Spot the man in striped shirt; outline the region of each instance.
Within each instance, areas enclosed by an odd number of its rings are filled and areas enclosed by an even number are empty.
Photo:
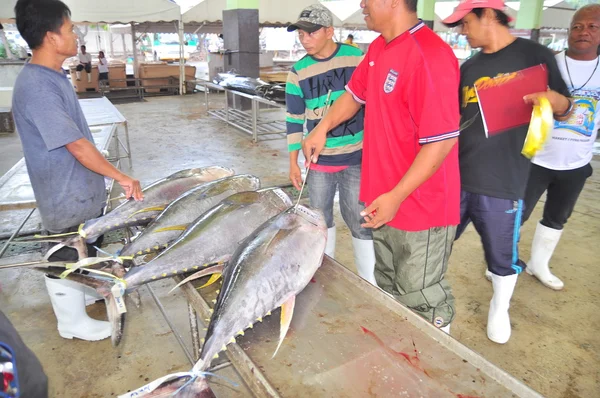
[[[363,58],[361,50],[350,45],[333,42],[333,17],[330,11],[319,3],[303,9],[298,21],[288,27],[288,31],[298,31],[298,38],[308,54],[297,62],[290,71],[286,85],[287,123],[287,135],[290,154],[290,178],[295,187],[299,190],[302,183],[301,172],[298,162],[298,154],[301,147],[304,134],[304,123],[308,133],[319,123],[327,107],[344,93],[352,74]],[[334,258],[335,248],[336,230],[333,218],[333,206],[336,189],[339,189],[341,215],[351,231],[356,265],[359,276],[374,284],[374,268],[375,260],[371,230],[362,227],[360,213],[363,207],[359,201],[360,177],[361,171],[364,109],[360,109],[356,115],[328,132],[325,148],[316,164],[311,164],[307,182],[311,206],[315,207],[323,211],[328,227],[328,241],[325,253]]]

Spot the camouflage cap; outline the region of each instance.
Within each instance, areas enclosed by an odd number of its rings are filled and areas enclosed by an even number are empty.
[[[333,16],[330,10],[320,4],[313,4],[302,10],[297,22],[287,27],[287,31],[291,32],[299,29],[311,33],[323,27],[329,27],[333,26]]]

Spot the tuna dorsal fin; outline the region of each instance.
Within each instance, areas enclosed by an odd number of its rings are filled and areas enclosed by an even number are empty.
[[[157,233],[159,232],[176,231],[184,231],[187,227],[187,225],[174,225],[176,226],[171,226],[157,229],[153,232]]]
[[[273,359],[278,351],[286,335],[290,325],[293,314],[295,304],[295,300],[296,296],[291,296],[281,307],[281,319],[280,336],[278,345],[272,357]]]
[[[165,208],[165,206],[157,206],[155,207],[150,207],[139,210],[130,215],[128,218],[131,218],[136,215],[140,213],[146,212],[159,211],[163,211]]]
[[[186,283],[204,276],[213,274],[208,282],[201,287],[205,287],[213,283],[220,278],[223,271],[223,264],[218,264],[213,266],[212,266],[195,273],[182,281],[173,288],[169,293],[170,293],[178,287]]]

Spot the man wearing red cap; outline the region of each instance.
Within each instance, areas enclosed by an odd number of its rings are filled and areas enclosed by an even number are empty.
[[[546,97],[551,103],[556,120],[567,120],[573,106],[553,54],[549,49],[529,40],[514,37],[509,30],[510,17],[504,12],[504,2],[500,0],[463,0],[451,15],[442,22],[450,27],[459,26],[472,48],[482,48],[480,52],[465,62],[461,68],[461,88],[460,93],[462,124],[466,126],[461,131],[459,142],[459,161],[461,176],[461,222],[457,231],[457,239],[471,221],[481,237],[488,269],[494,292],[488,313],[487,334],[489,339],[500,344],[506,343],[512,334],[508,310],[518,275],[526,266],[519,258],[517,246],[523,211],[523,200],[531,162],[521,154],[528,128],[527,124],[487,139],[477,101],[476,88],[491,78],[525,69],[542,63],[548,67],[550,89],[546,92],[529,95],[523,99],[529,103],[537,103],[539,97]]]

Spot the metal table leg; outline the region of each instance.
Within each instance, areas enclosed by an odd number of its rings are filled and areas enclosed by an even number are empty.
[[[128,122],[126,121],[124,122],[125,132],[125,136],[127,149],[126,150],[129,160],[129,167],[131,170],[132,166],[132,156],[131,152],[129,135],[128,126]]]
[[[25,224],[31,216],[36,209],[34,209],[36,208],[32,209],[21,223],[17,229],[10,237],[3,247],[0,251],[0,258],[2,257],[8,248],[12,241],[19,233]]]
[[[200,351],[200,338],[199,331],[198,327],[197,314],[192,305],[188,303],[188,309],[190,325],[192,342],[193,352],[193,356],[195,362],[199,359]]]
[[[258,139],[257,126],[259,107],[259,104],[253,98],[252,103],[252,122],[253,142],[257,143]]]
[[[209,106],[209,90],[208,86],[205,85],[204,88],[205,103],[206,109],[207,115],[210,109]]]
[[[225,108],[224,106],[225,114],[225,118],[227,123],[229,123],[229,104],[228,102],[229,96],[227,91],[225,91]]]

